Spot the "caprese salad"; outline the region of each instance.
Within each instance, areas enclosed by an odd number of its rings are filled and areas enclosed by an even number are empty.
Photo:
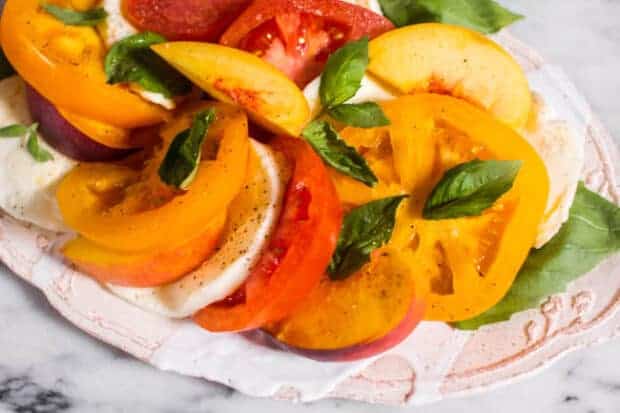
[[[320,360],[352,360],[375,355],[403,341],[422,320],[444,322],[465,330],[508,319],[512,314],[533,307],[620,249],[620,209],[578,183],[584,160],[584,142],[564,126],[548,123],[520,65],[488,35],[521,18],[491,0],[472,1],[396,0],[362,1],[316,0],[7,0],[0,24],[2,51],[0,62],[0,208],[14,218],[46,229],[72,235],[58,250],[66,262],[134,305],[170,318],[190,318],[210,332],[228,333],[259,329],[277,346]]]

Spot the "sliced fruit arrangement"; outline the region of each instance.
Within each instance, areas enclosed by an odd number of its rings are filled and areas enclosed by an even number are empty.
[[[284,320],[267,326],[266,330],[280,343],[284,343],[288,349],[318,360],[350,361],[371,356],[389,349],[406,338],[422,319],[425,305],[416,299],[415,280],[408,262],[402,260],[397,252],[384,248],[376,251],[370,264],[354,275],[341,282],[335,282],[326,276],[293,314]]]
[[[107,285],[111,290],[126,300],[146,309],[169,317],[180,318],[190,317],[205,306],[223,300],[238,289],[245,281],[265,249],[278,223],[283,198],[290,175],[289,165],[282,155],[270,148],[252,140],[252,145],[246,179],[241,191],[233,201],[228,209],[228,218],[216,248],[212,255],[197,268],[175,282],[153,288],[138,288],[140,283],[131,283],[129,287],[121,287],[117,285]]]
[[[52,146],[65,155],[78,161],[91,162],[98,161],[103,162],[121,159],[126,157],[133,152],[129,131],[76,115],[69,112],[61,111],[48,100],[31,87],[27,87],[26,91],[29,110],[33,120],[39,123],[44,139]]]
[[[123,87],[107,84],[103,64],[105,53],[101,40],[93,27],[68,25],[65,24],[42,9],[38,0],[8,0],[5,5],[1,19],[2,47],[8,59],[20,75],[42,95],[55,105],[74,114],[94,119],[122,128],[133,128],[161,122],[165,117],[165,111],[157,106],[150,104]],[[54,2],[59,6],[70,7],[72,2],[68,0]]]
[[[235,22],[223,34],[220,41],[223,45],[243,49],[255,54],[273,65],[296,82],[301,88],[321,73],[328,56],[348,42],[366,36],[372,38],[394,28],[393,24],[386,18],[362,7],[338,0],[258,0],[253,2]]]
[[[161,181],[158,170],[166,152],[162,151],[152,159],[144,170],[136,170],[127,166],[112,164],[80,165],[65,177],[59,186],[57,195],[60,209],[67,224],[84,237],[103,248],[121,252],[142,252],[162,248],[180,247],[190,240],[198,238],[227,207],[239,192],[245,180],[249,147],[247,118],[242,110],[223,104],[206,103],[203,107],[216,109],[217,119],[209,130],[207,139],[210,145],[205,145],[203,161],[199,163],[193,182],[187,190],[180,192]],[[186,130],[191,124],[197,109],[193,107],[182,113],[162,131],[165,148],[170,147],[174,138]],[[165,237],[152,236],[159,233],[166,233]],[[198,110],[204,109],[200,104]]]
[[[196,314],[194,320],[208,330],[218,332],[241,331],[258,328],[270,322],[281,320],[319,283],[335,248],[342,217],[340,204],[325,167],[309,145],[300,140],[280,138],[272,145],[284,153],[295,166],[283,203],[283,210],[277,227],[268,245],[243,286],[227,299],[207,307]]]
[[[532,247],[546,206],[548,191],[548,176],[543,162],[530,145],[514,131],[486,113],[463,101],[450,97],[431,94],[421,94],[399,98],[381,105],[391,121],[390,127],[367,130],[348,128],[341,131],[342,138],[365,154],[373,170],[384,171],[380,176],[387,189],[396,184],[410,196],[401,208],[390,244],[410,266],[419,293],[427,303],[426,319],[445,321],[458,321],[476,316],[498,302],[509,288]],[[486,174],[499,174],[497,167],[480,174],[473,168],[453,186],[442,189],[446,204],[456,213],[429,212],[427,202],[433,190],[447,171],[476,159],[481,160],[519,160],[522,164],[510,190],[491,206],[470,216],[451,196],[483,182]],[[351,182],[351,178],[341,176],[334,181],[344,204],[355,204],[362,193],[373,191],[363,185]],[[472,194],[464,200],[474,204],[481,201]],[[367,195],[372,198],[382,195],[375,192]],[[480,191],[490,190],[481,186]]]
[[[468,2],[467,13],[448,2],[377,2],[385,16],[341,0],[50,0],[8,0],[0,24],[0,76],[9,78],[0,81],[0,164],[0,206],[14,216],[49,229],[76,233],[61,249],[64,259],[128,302],[169,318],[190,318],[209,332],[254,331],[276,347],[321,361],[349,361],[376,355],[402,342],[422,320],[447,322],[464,329],[508,318],[513,312],[537,304],[543,293],[528,301],[523,287],[553,293],[540,274],[555,272],[568,246],[590,257],[558,280],[573,279],[620,248],[616,232],[618,209],[580,187],[568,224],[545,247],[532,253],[559,230],[558,217],[549,226],[548,197],[578,185],[566,178],[573,161],[557,162],[579,144],[556,149],[549,134],[520,136],[527,122],[537,119],[528,82],[517,62],[496,43],[471,29],[490,34],[520,17],[489,0]]]
[[[157,53],[204,90],[216,98],[227,102],[236,104],[247,110],[256,122],[275,133],[282,133],[297,137],[310,118],[309,108],[304,96],[296,85],[278,70],[254,55],[235,49],[219,45],[195,42],[172,42],[151,47]]]
[[[523,127],[530,116],[531,104],[531,92],[523,71],[516,61],[504,50],[490,39],[469,29],[443,24],[430,23],[414,25],[391,31],[372,41],[370,45],[370,61],[369,72],[402,93],[416,93],[423,92],[446,93],[469,101],[489,111],[499,119],[514,127]]]

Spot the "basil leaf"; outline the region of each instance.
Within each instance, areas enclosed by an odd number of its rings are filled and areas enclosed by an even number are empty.
[[[10,125],[5,127],[0,128],[0,138],[16,138],[24,136],[29,130],[29,128],[23,125],[19,124]]]
[[[179,133],[175,138],[171,144],[159,170],[159,175],[162,181],[169,185],[182,189],[187,189],[195,177],[201,160],[203,144],[206,138],[209,127],[216,118],[216,114],[214,108],[209,110],[200,112],[195,115],[191,128]]]
[[[495,306],[478,317],[454,324],[460,329],[473,330],[487,324],[508,320],[513,314],[536,307],[545,299],[551,295],[564,292],[568,284],[593,269],[604,260],[620,250],[620,208],[597,194],[590,191],[581,183],[578,188],[574,202],[571,208],[569,219],[552,240],[539,250],[533,250],[523,266],[507,295]]]
[[[492,0],[379,0],[384,15],[398,27],[425,22],[438,22],[459,25],[487,34],[494,33],[518,20],[523,19],[522,15],[514,13]]]
[[[382,12],[396,27],[402,27],[408,25],[417,23],[437,21],[435,16],[417,0],[379,0]]]
[[[322,106],[329,109],[341,104],[352,98],[361,87],[361,82],[369,62],[368,51],[368,47],[369,41],[368,37],[364,37],[357,41],[350,42],[332,54],[328,60],[321,78],[319,94],[321,100]]]
[[[386,126],[390,124],[390,122],[379,105],[373,102],[365,102],[367,103],[355,104],[344,104],[338,105],[328,110],[329,115],[336,120],[351,126],[362,128],[371,128],[375,127]]]
[[[487,161],[475,160],[457,166],[447,171],[442,179],[433,190],[424,207],[423,214],[424,219],[434,220],[449,219],[472,216],[477,216],[490,207],[504,194],[510,190],[522,165],[522,161],[503,161],[493,160]]]
[[[340,234],[336,250],[329,265],[328,272],[332,280],[343,280],[357,271],[364,265],[370,261],[370,254],[376,249],[387,243],[391,238],[395,223],[397,209],[407,196],[397,196],[371,202],[353,210],[345,217]]]
[[[168,98],[189,93],[191,89],[191,83],[154,52],[149,47],[153,45],[166,42],[166,38],[151,32],[143,32],[125,38],[117,42],[112,46],[105,59],[105,69],[108,84],[125,83],[136,83],[147,91],[161,94]]]
[[[41,6],[46,12],[67,25],[78,26],[95,26],[105,20],[108,16],[107,12],[102,8],[97,8],[81,12],[66,8],[64,8],[51,4],[42,4]]]
[[[37,134],[38,124],[34,122],[27,130],[26,134],[27,138],[26,147],[28,151],[35,161],[42,163],[53,160],[54,158],[52,154],[40,145],[38,133]]]
[[[16,73],[10,62],[8,60],[2,49],[0,47],[0,80],[13,76]]]
[[[307,141],[326,163],[338,171],[359,181],[371,187],[377,183],[378,179],[368,165],[366,161],[356,150],[345,142],[331,126],[327,121],[317,120],[311,123],[302,131],[302,135]]]

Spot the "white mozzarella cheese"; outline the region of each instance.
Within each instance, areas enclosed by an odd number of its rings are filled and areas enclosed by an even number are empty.
[[[68,231],[64,224],[57,205],[55,194],[57,184],[62,177],[74,167],[75,162],[52,149],[41,138],[40,145],[51,153],[55,159],[45,162],[36,162],[26,149],[26,141],[24,136],[20,138],[0,138],[0,208],[16,219],[22,220],[52,231]],[[24,83],[19,77],[15,76],[0,81],[0,127],[16,124],[30,125],[32,121],[27,105]]]
[[[127,301],[147,310],[173,318],[184,318],[192,315],[205,306],[224,299],[238,289],[248,276],[253,266],[260,256],[277,224],[288,177],[288,170],[285,160],[278,154],[262,144],[253,141],[253,148],[260,161],[260,172],[253,176],[233,203],[229,211],[228,224],[217,252],[198,269],[180,280],[166,286],[154,288],[130,288],[108,285],[111,291]]]
[[[550,188],[548,204],[538,235],[535,245],[536,249],[541,247],[553,238],[568,219],[570,211],[585,162],[585,140],[583,136],[578,136],[570,130],[566,121],[552,120],[553,116],[549,114],[540,97],[535,96],[536,107],[540,107],[539,121],[535,131],[524,131],[523,135],[536,150],[545,163],[550,178]]]
[[[121,0],[103,0],[101,6],[105,9],[108,14],[105,24],[102,27],[101,33],[108,48],[118,41],[124,38],[132,35],[138,33],[138,31],[123,15],[121,5]]]

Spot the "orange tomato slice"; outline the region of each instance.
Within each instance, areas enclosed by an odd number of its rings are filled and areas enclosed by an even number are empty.
[[[188,190],[180,193],[162,183],[157,172],[166,150],[162,150],[149,162],[144,170],[136,170],[126,166],[114,164],[82,164],[69,173],[61,182],[57,191],[57,198],[63,218],[68,225],[86,239],[111,250],[129,252],[150,252],[174,248],[202,235],[216,217],[223,213],[240,190],[246,177],[249,149],[248,125],[245,113],[229,105],[203,102],[187,109],[160,132],[167,147],[176,135],[191,125],[193,114],[209,106],[216,109],[217,119],[208,131],[207,142],[217,142],[217,154],[205,153],[195,178]],[[212,146],[205,144],[204,152],[212,150]]]
[[[417,296],[427,303],[425,319],[451,322],[472,318],[496,304],[507,292],[534,243],[545,208],[549,190],[549,179],[543,162],[532,147],[516,132],[487,113],[464,101],[451,97],[431,93],[402,97],[382,105],[391,122],[389,127],[370,129],[345,128],[340,134],[363,154],[380,179],[379,186],[369,188],[343,175],[334,174],[334,181],[342,201],[350,206],[399,193],[411,195],[400,208],[390,247],[410,266],[415,282]],[[479,217],[432,221],[422,219],[422,210],[431,191],[449,168],[476,159],[522,160],[523,164],[512,189]]]

